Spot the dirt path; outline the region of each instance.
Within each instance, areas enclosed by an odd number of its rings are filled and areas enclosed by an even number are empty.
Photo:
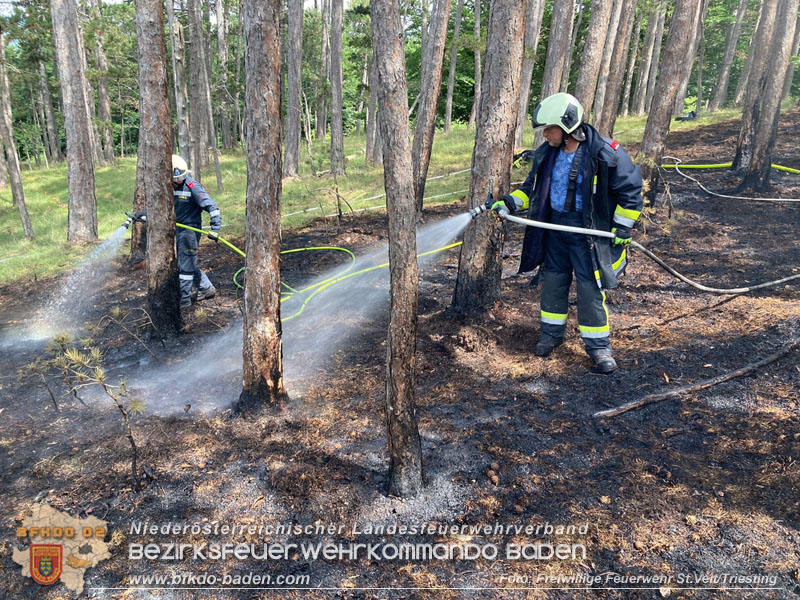
[[[219,375],[186,383],[185,394],[163,393],[135,423],[143,463],[154,476],[135,494],[127,477],[127,443],[111,404],[87,393],[88,408],[63,398],[57,415],[41,387],[17,381],[13,373],[42,351],[36,347],[2,347],[0,446],[3,521],[0,584],[13,598],[61,598],[63,587],[43,589],[21,577],[10,558],[14,527],[36,497],[72,514],[93,514],[110,521],[112,559],[87,572],[86,586],[133,586],[132,575],[181,571],[309,576],[309,587],[350,588],[327,591],[208,591],[202,598],[381,597],[654,598],[668,592],[620,589],[624,584],[596,585],[593,592],[546,590],[546,577],[614,577],[608,574],[673,576],[671,588],[704,587],[676,583],[688,573],[730,578],[716,587],[734,587],[732,577],[754,576],[739,587],[772,587],[768,592],[672,590],[672,598],[793,598],[800,587],[800,406],[800,369],[797,352],[755,373],[678,401],[667,401],[599,423],[590,418],[595,411],[740,367],[770,353],[800,334],[800,295],[797,284],[745,296],[705,296],[672,279],[643,256],[634,254],[622,287],[609,295],[615,351],[622,369],[608,378],[590,373],[571,306],[567,342],[546,360],[530,353],[538,334],[539,290],[528,287],[529,277],[515,276],[522,231],[510,227],[504,265],[503,302],[479,319],[461,320],[447,316],[456,273],[457,249],[421,270],[418,357],[418,404],[428,486],[422,497],[407,501],[385,497],[387,458],[383,425],[385,310],[366,320],[332,313],[331,320],[354,321],[360,332],[292,398],[284,412],[235,419],[224,409],[234,400],[239,382],[219,339],[240,314],[231,277],[241,264],[218,247],[203,245],[201,260],[222,293],[192,320],[190,333],[162,348],[156,340],[146,340],[157,360],[117,328],[100,337],[108,362],[131,374],[166,372],[211,347],[206,369]],[[721,287],[756,283],[799,272],[798,207],[710,199],[675,175],[667,174],[674,208],[654,210],[638,240],[690,277]],[[162,537],[131,534],[131,522],[145,520],[261,525],[322,523],[343,526],[335,535],[261,533],[210,537],[205,541],[261,543],[350,543],[473,543],[483,547],[550,542],[583,545],[587,555],[565,560],[444,560],[308,559],[294,554],[286,561],[131,561],[126,558],[128,543],[165,542]],[[340,245],[357,250],[386,239],[384,216],[349,221],[342,230],[309,229],[285,236],[285,246]],[[679,157],[725,160],[731,126],[669,137]],[[114,305],[130,308],[144,304],[144,273],[126,271],[121,265],[91,317],[98,320]],[[0,289],[0,321],[7,332],[56,282]],[[284,279],[299,282],[336,264],[334,256],[305,253],[284,261]],[[512,526],[586,525],[586,532],[517,534]],[[193,592],[96,593],[100,597],[196,598]],[[800,177],[776,173],[776,187],[783,195],[800,197]],[[379,535],[364,529],[394,523],[434,530]],[[498,525],[511,531],[439,532],[438,526]],[[711,188],[722,189],[731,182],[726,172],[699,175]],[[432,209],[428,221],[464,210],[457,206]],[[391,593],[357,588],[419,588]],[[786,155],[780,162],[798,168],[797,157]],[[367,291],[353,285],[354,303]],[[159,403],[167,414],[152,415]]]

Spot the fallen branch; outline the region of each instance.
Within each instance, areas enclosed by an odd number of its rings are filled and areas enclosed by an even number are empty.
[[[639,408],[646,405],[670,399],[676,399],[693,392],[702,390],[744,375],[778,360],[800,347],[800,340],[795,340],[779,351],[761,360],[741,368],[689,386],[685,386],[666,392],[651,394],[639,400],[628,403],[615,408],[603,410],[593,414],[593,418],[602,418],[616,416],[633,409]]]

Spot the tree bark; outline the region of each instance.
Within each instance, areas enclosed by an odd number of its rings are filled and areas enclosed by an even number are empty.
[[[342,54],[343,0],[331,0],[331,66],[330,70],[331,92],[331,173],[335,175],[344,175],[346,171],[344,152],[343,113],[343,95]]]
[[[696,87],[697,85],[696,115],[699,115],[703,109],[704,92],[703,89],[703,74],[705,54],[705,31],[704,27],[700,29],[699,36],[699,47],[697,55],[697,74]]]
[[[139,162],[140,173],[136,175],[141,185],[148,214],[147,259],[149,314],[156,329],[162,334],[177,333],[181,327],[179,303],[180,297],[177,261],[175,251],[175,218],[171,179],[171,121],[167,85],[166,50],[164,31],[163,6],[161,0],[136,0],[136,30],[138,45],[140,109]]]
[[[193,176],[197,181],[201,180],[202,170],[208,163],[208,149],[210,144],[209,133],[208,112],[205,96],[208,83],[205,50],[205,37],[200,2],[202,0],[188,0],[189,47],[189,75],[191,84],[189,88],[189,122],[191,131],[190,164]]]
[[[752,155],[742,187],[748,187],[765,192],[770,187],[771,159],[775,148],[782,95],[787,75],[797,21],[798,7],[798,0],[779,0],[763,86],[763,91],[759,97],[760,102],[753,115],[754,125],[754,133],[752,147]]]
[[[587,118],[592,108],[599,74],[611,18],[613,3],[607,0],[592,0],[591,13],[588,32],[583,51],[581,65],[574,95],[581,103]]]
[[[482,74],[480,45],[481,37],[481,0],[474,0],[474,36],[475,40],[474,59],[474,96],[473,103],[467,129],[471,130],[474,128],[481,95],[481,88]]]
[[[472,176],[469,194],[469,203],[471,208],[484,203],[488,192],[499,199],[509,190],[512,155],[517,111],[526,15],[528,7],[527,0],[495,0],[491,3],[486,58],[486,77],[483,85],[476,137],[472,160]],[[480,313],[489,309],[500,296],[501,259],[503,242],[503,228],[489,218],[475,219],[466,229],[459,261],[458,275],[451,310],[458,314]]]
[[[418,216],[422,214],[424,191],[434,136],[438,104],[441,90],[445,49],[451,4],[451,0],[435,0],[428,37],[427,50],[422,69],[421,101],[417,113],[416,124],[412,152],[414,189]]]
[[[698,6],[694,24],[693,25],[693,33],[691,42],[687,56],[684,62],[683,72],[681,78],[681,83],[673,111],[673,116],[679,116],[684,114],[684,106],[690,78],[692,73],[700,38],[704,24],[705,17],[708,4],[708,0],[702,0]]]
[[[418,303],[418,273],[416,255],[416,213],[408,117],[408,99],[403,40],[400,18],[400,0],[372,0],[370,6],[380,111],[380,123],[384,147],[384,178],[389,226],[390,295],[391,299],[388,335],[385,418],[390,459],[389,494],[402,497],[414,496],[422,489],[424,482],[421,444],[416,416],[415,361]]]
[[[560,87],[561,90],[566,91],[569,89],[569,83],[573,58],[582,23],[584,12],[584,3],[581,1],[578,6],[578,14],[575,20],[575,24],[571,25],[570,34],[570,41],[566,56],[566,61],[562,73],[562,77]]]
[[[602,104],[602,109],[595,105],[595,115],[599,115],[600,119],[596,119],[595,126],[601,134],[611,136],[613,131],[618,112],[626,63],[635,14],[636,0],[625,1],[620,20],[617,41],[612,57],[610,71]]]
[[[770,4],[766,2],[761,2],[760,6],[759,15],[754,29],[754,33],[751,39],[745,64],[740,74],[734,94],[733,105],[740,106],[744,99],[747,88],[752,65],[754,58],[760,54],[759,49],[754,46],[755,34],[759,30],[765,10]]]
[[[50,91],[48,77],[44,61],[40,59],[38,63],[40,88],[43,98],[47,134],[50,151],[50,157],[52,161],[59,162],[64,159],[61,149],[61,142],[53,105],[52,97]]]
[[[541,31],[545,0],[530,0],[530,7],[526,23],[525,46],[521,79],[521,85],[515,133],[515,148],[522,148],[524,143],[524,128],[528,120],[532,79]]]
[[[111,123],[111,104],[109,92],[108,62],[104,48],[104,37],[102,21],[102,10],[100,0],[93,0],[93,12],[99,28],[95,31],[96,43],[95,53],[99,75],[97,89],[98,119],[100,123],[100,137],[97,141],[100,145],[105,163],[114,163],[114,144]]]
[[[283,167],[283,177],[298,177],[301,130],[301,109],[302,67],[303,13],[303,0],[289,0],[288,21],[288,30],[287,91],[287,109],[284,162]]]
[[[713,112],[724,106],[727,99],[729,79],[742,24],[747,7],[747,0],[739,0],[735,21],[730,24],[726,37],[725,48],[719,73],[716,82],[714,95],[709,106],[709,111]]]
[[[646,101],[647,89],[652,61],[655,49],[657,31],[662,7],[660,1],[653,6],[652,10],[648,15],[648,21],[642,48],[643,48],[634,95],[634,105],[631,111],[636,115],[640,115],[644,113]]]
[[[639,55],[639,46],[643,13],[640,13],[637,18],[633,34],[631,40],[634,45],[629,54],[629,59],[628,66],[626,70],[624,91],[620,111],[621,116],[627,117],[629,113],[630,98],[633,80],[637,62]]]
[[[9,84],[6,62],[5,40],[4,31],[0,28],[0,113],[0,131],[7,161],[7,168],[8,180],[11,187],[13,203],[18,209],[24,234],[27,240],[34,240],[34,232],[28,212],[21,178],[20,167],[14,135]]]
[[[328,82],[330,78],[331,67],[330,58],[330,38],[329,29],[331,0],[322,0],[321,65],[320,81]],[[316,109],[315,124],[315,135],[316,139],[324,139],[327,133],[328,111],[328,95],[331,93],[329,87],[324,86],[320,86]]]
[[[541,98],[545,98],[550,95],[559,92],[563,72],[570,39],[570,32],[574,8],[575,0],[554,0],[553,11],[541,92]]]
[[[218,72],[219,84],[221,91],[222,102],[220,104],[220,128],[223,148],[227,150],[233,148],[233,144],[231,132],[231,120],[229,99],[230,95],[228,88],[228,56],[227,37],[228,21],[225,9],[225,2],[222,0],[217,0],[216,5],[217,35],[218,59]]]
[[[50,0],[53,31],[61,89],[67,145],[67,168],[69,195],[68,224],[67,239],[72,243],[97,240],[97,221],[93,153],[91,138],[91,123],[88,108],[86,77],[84,67],[83,50],[75,0]]]
[[[246,262],[245,307],[243,329],[243,387],[239,402],[241,408],[263,405],[273,405],[285,396],[282,359],[282,330],[280,316],[280,245],[281,155],[280,0],[242,0],[245,41],[245,99],[247,128],[246,147],[248,173],[246,211]]]
[[[735,155],[732,166],[733,170],[741,170],[748,169],[753,155],[753,145],[757,124],[761,116],[760,112],[762,96],[764,91],[768,60],[772,59],[764,49],[770,48],[774,30],[778,5],[778,0],[764,0],[758,26],[750,48],[753,55],[743,107],[740,128]]]
[[[789,66],[783,91],[782,98],[784,101],[789,97],[791,90],[795,72],[795,62],[791,61]],[[791,56],[793,57],[797,57],[800,50],[800,24],[795,24],[795,33],[792,45]]]
[[[659,14],[653,58],[649,72],[647,90],[645,98],[645,111],[649,113],[651,109],[656,84],[660,67],[660,61],[666,16],[666,6],[662,6]]]
[[[614,0],[612,12],[602,58],[594,97],[588,106],[584,106],[584,110],[585,118],[588,119],[589,114],[592,114],[593,120],[597,118],[603,107],[613,54],[619,29],[621,25],[622,8],[628,0]]]
[[[452,119],[453,95],[454,91],[456,66],[459,46],[459,38],[462,19],[464,0],[458,0],[457,5],[453,36],[451,44],[449,63],[449,67],[444,128],[445,134],[450,131]]]
[[[173,0],[166,0],[168,12],[169,29],[171,37],[171,57],[173,74],[174,94],[176,110],[178,154],[191,163],[192,159],[190,152],[190,137],[188,119],[188,102],[185,55],[185,44],[183,28],[180,22],[175,19]]]
[[[672,118],[672,111],[678,91],[684,60],[688,53],[692,35],[692,21],[696,13],[698,4],[702,0],[676,0],[671,24],[666,42],[664,55],[655,89],[656,101],[648,116],[641,148],[643,159],[638,161],[641,165],[644,183],[643,191],[646,199],[650,200],[650,204],[654,205],[657,190],[659,166],[666,136],[668,134]]]
[[[366,134],[366,139],[365,160],[368,165],[374,165],[375,161],[376,141],[376,133],[378,129],[377,114],[377,75],[375,69],[374,58],[371,62],[369,72],[369,98],[367,106],[367,113],[365,130]]]

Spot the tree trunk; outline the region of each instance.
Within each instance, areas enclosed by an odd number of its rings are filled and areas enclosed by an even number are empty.
[[[794,35],[797,24],[798,0],[779,0],[775,22],[764,79],[763,90],[759,97],[759,104],[753,115],[754,125],[754,133],[752,147],[752,155],[742,187],[748,187],[765,192],[770,186],[771,158],[775,148],[782,95],[787,76]]]
[[[331,66],[330,71],[331,93],[331,173],[335,175],[344,175],[346,171],[344,152],[343,119],[343,97],[342,54],[343,0],[331,0]]]
[[[785,100],[789,97],[791,90],[795,72],[795,62],[791,61],[789,66],[783,91],[782,100]],[[791,57],[797,57],[800,50],[800,24],[795,24],[795,33],[791,51]]]
[[[376,133],[378,129],[377,116],[377,75],[375,68],[374,59],[371,61],[369,73],[369,98],[367,106],[366,127],[365,125],[366,135],[366,139],[365,160],[368,165],[374,165],[375,161],[376,141]]]
[[[37,123],[41,130],[43,146],[42,150],[43,150],[49,169],[49,162],[53,160],[51,153],[51,144],[47,130],[43,94],[40,86],[38,87],[36,93],[36,107]],[[31,91],[31,95],[33,98],[33,91]],[[2,175],[0,175],[0,179],[2,179]]]
[[[472,160],[472,176],[469,194],[469,205],[474,207],[484,203],[488,192],[500,199],[509,189],[514,133],[518,100],[526,16],[528,7],[527,0],[494,0],[491,5],[486,57],[486,77],[483,86],[476,136]],[[475,219],[466,229],[460,257],[458,274],[452,307],[453,312],[462,314],[480,313],[489,309],[500,296],[501,260],[503,241],[503,228],[490,218]]]
[[[426,179],[434,137],[437,111],[441,88],[446,41],[451,4],[451,0],[435,0],[427,46],[427,50],[422,67],[421,101],[417,113],[416,124],[412,152],[414,189],[418,214],[421,216]]]
[[[330,52],[331,54],[329,29],[331,0],[322,0],[321,65],[320,81],[330,81],[331,65]],[[328,111],[328,96],[330,92],[328,87],[320,86],[319,95],[317,101],[315,121],[315,135],[316,139],[324,139],[327,133]]]
[[[644,113],[646,101],[647,90],[651,66],[654,54],[656,41],[656,36],[662,8],[660,1],[653,6],[652,10],[648,15],[648,21],[642,48],[643,50],[634,95],[634,105],[632,109],[633,114],[640,115]]]
[[[692,72],[701,33],[704,26],[704,21],[708,4],[708,0],[702,0],[698,6],[694,24],[693,25],[692,39],[686,59],[684,61],[684,66],[681,78],[681,83],[673,111],[673,116],[679,116],[684,114],[684,106],[689,82]]]
[[[620,111],[622,117],[627,117],[629,113],[630,98],[633,80],[637,62],[639,55],[639,46],[643,13],[640,13],[636,21],[636,25],[631,40],[634,45],[630,52],[628,67],[626,71],[624,91]]]
[[[362,121],[361,114],[363,114],[365,106],[364,91],[369,89],[369,55],[371,52],[364,55],[364,60],[362,72],[361,85],[358,94],[358,103],[356,111],[359,115],[356,121],[356,136],[361,136]]]
[[[6,189],[5,188],[9,187],[9,178],[7,161],[5,155],[4,145],[0,137],[0,188]],[[13,195],[12,200],[13,202]]]
[[[601,67],[598,76],[598,80],[595,92],[595,96],[590,104],[593,120],[598,118],[602,110],[604,102],[608,80],[610,73],[611,63],[619,30],[622,25],[621,21],[622,9],[628,0],[614,0],[609,28],[601,62]],[[588,116],[590,110],[584,107],[584,114]]]
[[[51,0],[51,9],[56,56],[58,67],[67,144],[67,168],[69,195],[68,226],[67,239],[72,243],[97,240],[97,220],[93,152],[91,140],[91,126],[86,95],[86,75],[84,70],[83,51],[77,15],[77,8],[74,0]]]
[[[451,43],[447,92],[444,128],[445,133],[449,132],[451,127],[452,117],[453,96],[454,90],[456,65],[459,46],[459,39],[462,17],[464,0],[458,0],[455,20],[453,37]]]
[[[764,49],[770,48],[774,30],[778,4],[778,0],[764,0],[758,26],[755,32],[750,48],[753,55],[743,107],[741,119],[740,132],[738,137],[736,151],[732,166],[736,170],[747,169],[751,163],[756,126],[761,117],[760,112],[761,102],[764,91],[768,60],[772,59]]]
[[[659,166],[666,136],[668,134],[672,118],[672,111],[678,92],[683,65],[692,40],[693,26],[692,22],[697,11],[697,7],[701,0],[676,0],[671,24],[666,42],[664,59],[662,63],[655,88],[656,101],[648,116],[641,149],[643,160],[639,160],[642,169],[645,196],[653,206],[657,191]]]
[[[636,0],[631,0],[624,3],[618,31],[617,42],[612,57],[610,71],[603,100],[599,105],[595,105],[595,115],[601,118],[595,120],[595,126],[601,134],[611,136],[613,131],[618,112],[626,63],[635,14]]]
[[[755,33],[754,33],[750,43],[748,50],[747,58],[744,66],[740,74],[736,89],[734,93],[733,105],[737,106],[741,105],[744,99],[746,92],[752,65],[754,57],[761,53],[753,45]],[[770,4],[762,1],[760,5],[759,15],[753,32],[758,32],[764,13],[765,8]]]
[[[135,220],[130,226],[131,236],[130,242],[129,265],[134,268],[138,267],[147,257],[147,229],[146,224]],[[133,200],[133,213],[146,210],[146,204],[144,180],[145,172],[144,164],[145,154],[140,152],[137,155],[137,165],[135,186]]]
[[[12,193],[13,203],[18,209],[24,234],[27,240],[34,240],[34,233],[28,212],[21,177],[19,161],[14,136],[11,106],[11,100],[6,62],[5,40],[4,31],[0,28],[0,113],[0,132],[7,160],[7,173]]]
[[[744,16],[747,9],[747,0],[739,0],[739,4],[736,15],[736,20],[730,24],[726,37],[725,48],[722,61],[716,82],[714,95],[709,106],[709,111],[713,112],[724,106],[727,100],[728,88],[731,70]]]
[[[227,36],[228,21],[225,9],[225,2],[222,0],[217,0],[216,5],[217,35],[218,59],[218,71],[219,85],[221,90],[220,117],[219,121],[220,125],[222,145],[225,150],[233,148],[231,132],[231,124],[229,100],[230,96],[228,88],[228,59]]]
[[[569,44],[571,24],[573,18],[574,0],[554,0],[553,11],[541,92],[541,98],[545,98],[559,91],[562,76]]]
[[[171,56],[173,75],[174,93],[176,109],[178,154],[191,163],[190,146],[190,139],[188,118],[185,52],[185,43],[182,25],[175,18],[173,0],[166,0],[168,12],[169,29],[171,37]]]
[[[51,160],[55,162],[60,162],[63,158],[60,137],[48,81],[48,77],[45,66],[44,61],[40,59],[38,63],[40,87],[42,95],[46,121],[46,126],[48,134],[48,141],[50,145],[50,152]]]
[[[239,3],[239,29],[237,37],[236,66],[234,102],[235,118],[235,139],[239,142],[244,141],[243,125],[243,121],[241,113],[240,98],[240,92],[241,70],[244,42],[243,25],[241,17],[241,3]]]
[[[575,89],[575,96],[581,103],[584,108],[585,115],[588,117],[592,108],[599,74],[611,18],[614,3],[607,0],[592,0],[591,14],[587,36],[582,54],[581,66]]]
[[[704,28],[700,28],[700,34],[699,47],[697,55],[697,76],[696,87],[697,85],[696,115],[699,115],[703,109],[704,92],[703,89],[703,75],[705,52],[705,37]]]
[[[656,35],[653,57],[648,78],[647,92],[645,98],[645,111],[649,113],[651,109],[656,84],[660,67],[660,61],[666,16],[666,6],[662,6],[659,16]]]
[[[540,37],[545,1],[541,0],[530,0],[529,12],[526,23],[525,48],[522,68],[521,85],[515,133],[515,148],[522,148],[524,143],[524,131],[525,125],[528,121],[532,78]]]
[[[176,333],[181,329],[179,302],[180,298],[178,272],[175,250],[175,218],[171,179],[171,120],[167,87],[166,48],[164,33],[163,6],[161,0],[136,0],[136,30],[138,45],[140,109],[139,166],[142,172],[136,178],[141,184],[148,216],[147,259],[149,313],[155,327],[161,334]]]
[[[289,0],[288,21],[288,31],[287,90],[287,109],[284,162],[283,167],[283,177],[298,177],[301,130],[301,99],[303,16],[303,0]]]
[[[243,328],[243,387],[239,402],[242,407],[277,403],[285,396],[282,359],[282,330],[280,316],[280,239],[281,161],[280,0],[243,0],[242,9],[245,28],[246,118],[247,125],[246,146],[248,173],[246,211],[246,261],[245,308]]]
[[[111,123],[111,104],[109,92],[108,63],[103,44],[104,38],[102,20],[102,10],[100,0],[93,0],[93,12],[99,26],[95,32],[96,42],[95,52],[97,63],[97,69],[99,73],[97,91],[98,119],[100,123],[100,136],[98,142],[102,150],[104,161],[108,163],[114,163],[114,147]]]
[[[390,319],[388,332],[385,418],[390,459],[389,494],[402,497],[416,496],[424,485],[421,443],[417,424],[415,394],[415,360],[418,306],[418,273],[416,255],[416,214],[411,153],[408,122],[408,99],[403,40],[396,33],[401,30],[399,0],[372,0],[370,4],[373,42],[378,83],[378,95],[385,161],[384,174],[387,210],[389,219]]]
[[[84,47],[81,56],[83,63],[83,67],[85,87],[85,92],[84,96],[87,104],[86,108],[88,115],[90,125],[89,134],[92,151],[95,163],[102,166],[105,162],[100,143],[100,139],[99,130],[97,124],[97,117],[96,108],[94,100],[95,94],[90,80],[88,76],[89,72],[87,54]],[[83,41],[83,34],[79,17],[79,34]]]
[[[474,128],[481,95],[481,83],[482,79],[481,56],[480,46],[481,36],[481,0],[474,0],[474,36],[475,40],[474,59],[474,96],[473,103],[467,129],[471,130]]]
[[[207,86],[207,73],[205,53],[205,39],[201,9],[199,0],[188,0],[189,47],[189,67],[190,87],[189,122],[191,130],[190,165],[193,176],[196,180],[201,180],[202,169],[208,164],[208,150],[210,143],[209,135],[208,110],[205,97]]]
[[[573,58],[578,37],[582,24],[584,9],[584,4],[582,0],[578,6],[578,14],[574,25],[571,25],[570,34],[570,41],[566,56],[566,62],[563,69],[560,89],[566,92],[569,88],[569,83]]]

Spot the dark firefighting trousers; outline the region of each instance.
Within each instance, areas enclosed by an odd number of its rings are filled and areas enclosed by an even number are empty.
[[[193,285],[201,291],[210,288],[212,284],[206,275],[198,266],[197,260],[199,241],[202,234],[189,230],[178,228],[176,232],[177,257],[178,261],[181,296],[181,305],[190,304]]]
[[[568,295],[574,271],[577,284],[577,300],[579,329],[588,353],[611,348],[609,335],[608,314],[605,304],[605,297],[595,273],[589,239],[585,235],[548,230],[544,263],[542,268],[541,323],[541,332],[559,340],[563,339],[568,312]],[[585,227],[581,213],[560,213],[554,210],[550,221],[555,224],[577,227]]]

